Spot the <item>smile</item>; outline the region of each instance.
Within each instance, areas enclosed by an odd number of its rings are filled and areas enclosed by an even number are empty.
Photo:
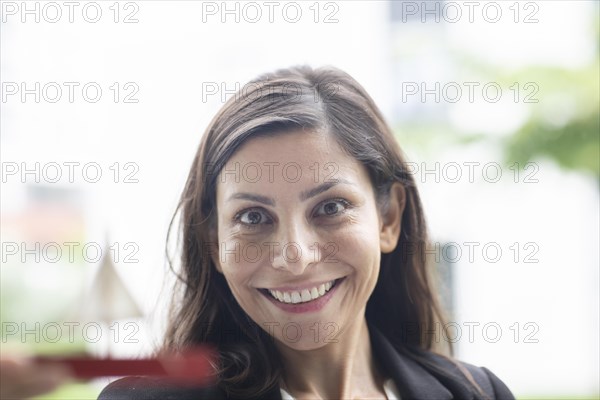
[[[268,289],[269,294],[274,298],[281,302],[290,304],[295,304],[308,302],[319,298],[325,295],[335,284],[336,280],[333,280],[324,284],[300,291],[286,291],[272,290]]]
[[[286,290],[258,289],[269,301],[279,308],[287,312],[296,313],[315,312],[321,310],[329,301],[340,285],[340,283],[344,281],[346,277],[342,277],[313,287],[300,290]]]

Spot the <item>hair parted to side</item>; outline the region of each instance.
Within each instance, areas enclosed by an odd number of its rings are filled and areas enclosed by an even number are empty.
[[[174,296],[164,346],[165,350],[178,350],[200,343],[209,343],[215,345],[220,355],[218,385],[230,395],[242,397],[258,396],[280,383],[282,367],[273,339],[246,314],[237,303],[222,274],[218,273],[207,250],[211,247],[209,233],[216,225],[216,184],[219,173],[231,156],[248,140],[259,135],[278,134],[300,129],[330,133],[345,151],[367,168],[379,206],[385,208],[392,182],[402,182],[406,192],[406,202],[401,224],[401,236],[395,251],[382,255],[379,278],[366,307],[366,320],[375,325],[401,352],[426,365],[418,351],[435,349],[431,330],[444,328],[444,318],[427,267],[425,248],[428,240],[422,207],[415,183],[398,144],[377,106],[363,88],[347,73],[331,67],[312,69],[306,65],[277,71],[257,78],[228,100],[209,124],[192,164],[179,204],[171,223],[179,212],[183,240],[178,286]]]

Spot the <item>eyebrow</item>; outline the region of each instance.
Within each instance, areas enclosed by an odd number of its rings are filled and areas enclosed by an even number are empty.
[[[301,201],[305,201],[322,193],[339,184],[345,184],[354,186],[356,185],[352,182],[342,178],[335,178],[337,179],[332,179],[325,182],[312,189],[301,192],[300,197],[299,195]],[[229,197],[227,201],[236,200],[249,200],[258,202],[266,205],[273,206],[276,204],[275,200],[269,197],[257,194],[242,192],[238,192]]]

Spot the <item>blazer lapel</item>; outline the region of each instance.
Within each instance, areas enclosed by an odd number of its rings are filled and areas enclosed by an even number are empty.
[[[372,348],[374,355],[385,371],[392,378],[399,390],[402,400],[415,399],[428,399],[449,400],[454,398],[451,392],[445,387],[432,375],[417,363],[409,358],[400,354],[383,334],[374,326],[369,323],[369,331]]]

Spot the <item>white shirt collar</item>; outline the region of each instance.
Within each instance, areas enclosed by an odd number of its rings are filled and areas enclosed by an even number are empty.
[[[388,400],[401,400],[400,394],[396,385],[392,379],[387,379],[384,383],[384,390]],[[282,388],[280,388],[282,400],[295,400],[289,393]]]

